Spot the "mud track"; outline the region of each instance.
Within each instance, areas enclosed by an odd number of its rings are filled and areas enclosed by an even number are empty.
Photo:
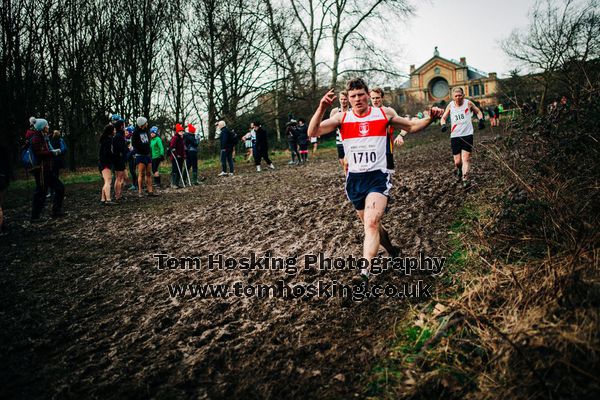
[[[12,233],[0,243],[0,322],[0,397],[5,398],[281,398],[343,398],[364,396],[365,378],[386,350],[395,322],[402,317],[408,301],[386,298],[357,302],[340,299],[170,298],[168,283],[272,283],[282,278],[291,284],[336,280],[349,284],[353,271],[302,271],[292,276],[280,271],[158,271],[153,254],[163,251],[177,257],[219,253],[238,258],[254,253],[288,257],[323,252],[334,257],[361,256],[363,230],[343,192],[343,180],[333,150],[329,150],[305,167],[290,167],[280,162],[277,170],[257,174],[250,164],[238,164],[238,176],[217,179],[213,170],[204,185],[182,190],[165,190],[159,198],[131,199],[113,208],[97,206],[100,184],[67,186],[67,218],[30,227],[29,223],[12,223]],[[448,141],[430,133],[417,139],[424,143],[397,153],[392,201],[384,220],[394,242],[409,256],[421,251],[433,256],[449,256],[445,243],[453,213],[461,203],[465,193],[451,176],[451,159]],[[7,211],[12,221],[27,219],[27,206]],[[388,273],[375,279],[398,283],[407,278]]]

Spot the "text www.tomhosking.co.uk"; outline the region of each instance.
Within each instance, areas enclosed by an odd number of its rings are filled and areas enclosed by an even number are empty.
[[[389,297],[394,298],[415,298],[426,299],[431,297],[432,285],[421,280],[396,284],[373,284],[368,286],[360,284],[344,284],[336,280],[291,284],[280,279],[270,284],[252,284],[241,282],[218,284],[198,283],[168,284],[169,296],[173,298],[194,298],[198,299],[238,297],[273,298],[295,299],[300,298],[329,298],[342,297],[360,301],[369,298]],[[289,275],[295,275],[302,269],[308,271],[316,269],[323,270],[358,270],[369,264],[366,259],[349,256],[345,258],[335,257],[327,257],[324,253],[308,254],[302,257],[286,257],[258,256],[253,252],[247,257],[234,258],[219,254],[210,254],[205,257],[173,257],[167,254],[154,254],[159,270],[180,270],[197,271],[202,269],[215,270],[245,270],[282,271]],[[417,257],[382,257],[371,259],[370,270],[374,275],[390,270],[403,275],[410,275],[417,272],[435,276],[442,272],[446,259],[442,257],[427,257],[422,253]],[[304,261],[304,267],[300,266],[300,261]]]

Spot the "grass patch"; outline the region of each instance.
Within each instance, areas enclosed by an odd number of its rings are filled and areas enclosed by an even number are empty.
[[[407,394],[412,391],[417,383],[410,371],[421,368],[426,364],[426,369],[432,373],[443,377],[444,382],[461,387],[471,384],[468,375],[453,366],[460,363],[461,354],[446,351],[442,345],[454,340],[461,340],[461,337],[468,334],[463,327],[457,328],[452,313],[443,303],[459,297],[464,291],[462,275],[477,263],[477,251],[467,245],[467,237],[472,234],[473,225],[477,223],[489,213],[477,202],[467,202],[456,212],[456,217],[449,227],[448,251],[451,255],[447,258],[445,270],[437,279],[439,292],[434,300],[424,306],[412,306],[395,328],[396,336],[386,347],[391,350],[372,370],[367,380],[365,391],[366,395],[372,398],[393,399],[400,397],[411,397]],[[444,387],[431,387],[432,399],[445,391]]]

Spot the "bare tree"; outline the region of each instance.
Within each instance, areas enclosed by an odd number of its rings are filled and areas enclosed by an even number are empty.
[[[579,68],[585,67],[587,61],[598,57],[599,48],[598,39],[599,35],[598,6],[597,0],[587,0],[584,4],[580,5],[572,0],[561,2],[553,0],[538,1],[530,14],[530,24],[526,31],[513,31],[509,37],[501,44],[505,53],[514,60],[532,72],[543,88],[539,107],[539,114],[544,113],[547,94],[549,86],[564,73],[568,64],[573,65],[577,64]]]

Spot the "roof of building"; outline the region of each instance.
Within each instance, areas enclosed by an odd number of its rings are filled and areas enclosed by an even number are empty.
[[[488,76],[488,74],[478,69],[471,66],[462,64],[461,62],[453,59],[447,59],[440,56],[437,46],[435,48],[433,57],[432,57],[412,72],[411,75],[420,73],[422,69],[433,61],[437,59],[444,61],[448,63],[452,64],[458,68],[462,68],[466,67],[468,80],[480,79]],[[410,82],[408,81],[402,84],[401,87],[410,87]]]

